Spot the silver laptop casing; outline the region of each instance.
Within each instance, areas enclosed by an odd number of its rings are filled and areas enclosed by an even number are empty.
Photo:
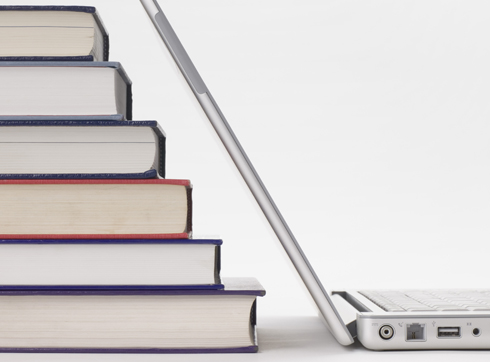
[[[332,292],[332,299],[344,322],[347,326],[353,338],[357,337],[364,347],[374,350],[409,350],[432,349],[490,349],[490,312],[458,312],[454,311],[438,312],[388,312],[382,309],[362,295],[355,291]],[[423,338],[409,339],[407,329],[413,324],[423,326]],[[440,328],[459,328],[459,336],[438,336]],[[386,339],[381,337],[380,332],[385,325],[391,327],[394,332],[392,338]]]
[[[352,291],[329,294],[324,288],[292,233],[232,130],[174,31],[156,0],[140,0],[147,13],[197,99],[268,220],[271,226],[313,298],[328,328],[340,344],[348,345],[353,343],[356,336],[366,348],[377,350],[442,349],[490,349],[490,313],[474,312],[422,312],[389,313],[383,310],[358,293]],[[425,338],[416,340],[407,340],[407,325],[415,324],[424,325]],[[437,333],[439,327],[459,327],[461,336],[457,338],[438,338]],[[384,325],[393,328],[393,337],[389,339],[381,338],[379,332]],[[476,327],[482,332],[476,337],[472,332]]]

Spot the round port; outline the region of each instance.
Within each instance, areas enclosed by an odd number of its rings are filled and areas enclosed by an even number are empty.
[[[388,340],[392,338],[394,334],[394,330],[392,326],[388,325],[384,325],[380,328],[379,333],[380,337],[385,340]]]
[[[478,328],[474,328],[472,332],[473,336],[479,336],[481,334],[481,330]]]

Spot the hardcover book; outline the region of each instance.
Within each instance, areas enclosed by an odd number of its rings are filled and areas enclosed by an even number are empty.
[[[95,8],[86,6],[0,6],[0,61],[108,61],[109,55],[109,39],[108,34]]]
[[[97,290],[86,291],[74,290],[60,290],[0,291],[0,352],[88,353],[220,353],[257,352],[257,343],[255,334],[256,314],[256,297],[266,294],[261,285],[253,278],[224,279],[224,289],[210,290]]]
[[[187,180],[150,179],[100,180],[0,180],[0,209],[5,210],[0,215],[0,239],[148,239],[189,238],[192,228],[192,214],[191,183]]]
[[[95,179],[111,178],[116,179],[165,177],[165,134],[156,121],[128,121],[124,122],[100,120],[47,120],[34,118],[28,121],[10,120],[0,121],[0,179],[62,179],[66,178]]]
[[[45,62],[0,62],[0,119],[12,120],[14,116],[18,120],[30,120],[39,118],[68,120],[73,119],[86,119],[90,117],[95,120],[106,119],[121,120],[132,120],[132,101],[131,82],[120,63],[114,62]]]
[[[136,289],[218,289],[223,288],[220,279],[220,252],[221,240],[205,239],[69,239],[28,240],[8,239],[0,241],[0,290],[79,289],[115,290]]]

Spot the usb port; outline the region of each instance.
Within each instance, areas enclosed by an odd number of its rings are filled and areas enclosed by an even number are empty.
[[[457,338],[461,337],[461,328],[459,327],[438,327],[438,338]]]

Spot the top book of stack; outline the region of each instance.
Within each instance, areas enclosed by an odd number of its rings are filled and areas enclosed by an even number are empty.
[[[109,55],[109,41],[108,34],[94,7],[80,6],[0,6],[0,61],[108,61]]]

